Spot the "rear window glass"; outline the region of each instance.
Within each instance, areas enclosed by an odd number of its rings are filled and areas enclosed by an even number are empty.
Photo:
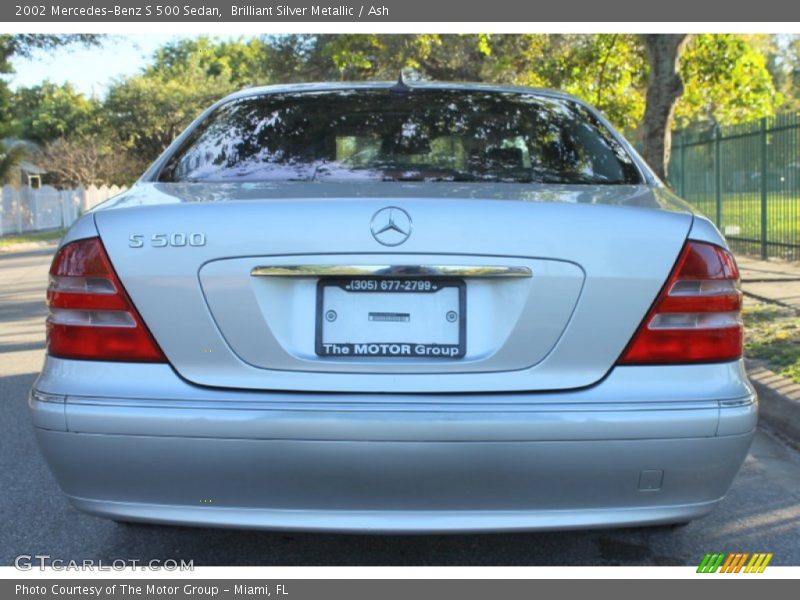
[[[451,90],[415,90],[399,93],[386,89],[269,94],[232,101],[216,109],[191,135],[163,167],[158,180],[170,182],[287,181],[356,180],[415,181],[469,181],[583,184],[640,184],[641,178],[630,156],[593,115],[576,102],[530,94]]]

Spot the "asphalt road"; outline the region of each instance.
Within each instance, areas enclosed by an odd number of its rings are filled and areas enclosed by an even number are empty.
[[[11,564],[19,554],[47,554],[61,560],[170,559],[193,560],[195,565],[697,565],[706,552],[774,552],[774,565],[800,565],[800,454],[768,432],[760,430],[749,456],[726,499],[710,516],[679,529],[650,528],[490,535],[382,536],[276,533],[155,526],[128,526],[81,514],[69,506],[39,454],[26,409],[26,396],[43,361],[44,288],[51,251],[47,249],[14,254],[0,254],[0,511],[0,564]]]

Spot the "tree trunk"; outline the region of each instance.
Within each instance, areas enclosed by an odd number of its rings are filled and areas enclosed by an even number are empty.
[[[678,61],[685,45],[689,38],[689,34],[643,34],[639,36],[646,50],[650,71],[646,95],[646,103],[643,124],[643,156],[660,179],[666,180],[671,144],[671,129],[675,105],[683,92],[683,84],[678,69]]]

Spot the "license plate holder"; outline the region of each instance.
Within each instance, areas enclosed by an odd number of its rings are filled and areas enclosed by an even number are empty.
[[[318,356],[328,358],[367,358],[454,359],[463,358],[466,352],[466,286],[463,280],[451,278],[353,277],[321,278],[317,284],[315,352]]]

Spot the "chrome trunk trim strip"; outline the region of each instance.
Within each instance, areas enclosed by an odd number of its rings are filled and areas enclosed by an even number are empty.
[[[251,277],[296,277],[300,278],[323,277],[359,277],[363,276],[378,277],[424,278],[431,277],[486,278],[528,278],[533,276],[530,268],[521,266],[444,265],[308,265],[272,265],[254,267],[251,271]]]

